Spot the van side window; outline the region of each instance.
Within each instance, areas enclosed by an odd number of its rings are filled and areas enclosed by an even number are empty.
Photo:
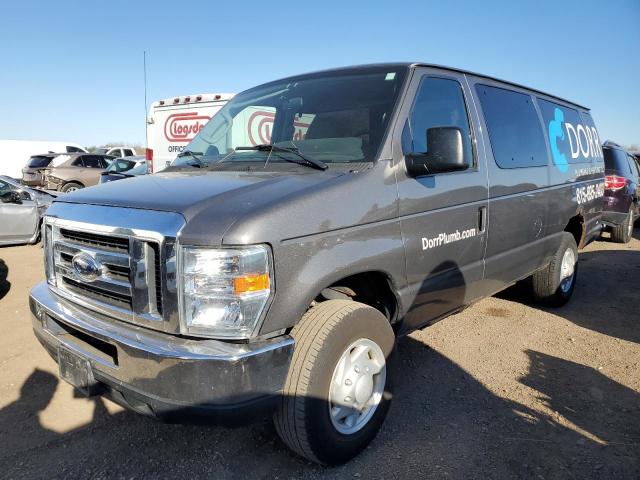
[[[544,127],[546,129],[549,140],[553,162],[557,165],[572,163],[590,163],[594,157],[600,157],[600,141],[596,130],[590,117],[582,118],[578,111],[538,97],[537,101],[542,114]]]
[[[434,127],[454,126],[461,130],[463,141],[464,157],[469,166],[473,166],[473,155],[470,126],[461,85],[456,80],[432,77],[425,77],[421,82],[409,117],[410,139],[406,139],[412,144],[405,150],[417,153],[427,153],[427,129]]]
[[[495,161],[500,168],[514,168],[546,166],[548,162],[547,149],[540,122],[531,96],[506,89],[477,84],[476,90],[479,97],[483,112]]]

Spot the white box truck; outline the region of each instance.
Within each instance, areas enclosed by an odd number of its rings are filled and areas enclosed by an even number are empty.
[[[151,103],[147,124],[147,159],[150,171],[157,172],[167,167],[204,126],[214,114],[218,112],[234,95],[229,93],[210,93],[176,97],[158,101]]]
[[[180,97],[154,102],[151,106],[147,123],[148,146],[147,157],[150,171],[157,172],[169,166],[177,156],[204,126],[234,95],[230,94],[203,94]],[[230,120],[233,124],[228,137],[224,143],[228,146],[254,146],[258,144],[270,143],[275,113],[275,109],[267,106],[249,106],[236,115],[234,119]],[[315,115],[303,114],[296,118],[294,140],[300,140],[305,137],[307,128]]]
[[[17,179],[22,179],[22,168],[26,166],[30,158],[34,155],[52,153],[67,153],[88,152],[85,148],[76,143],[71,142],[53,141],[37,141],[15,140],[0,140],[0,175],[5,175]]]

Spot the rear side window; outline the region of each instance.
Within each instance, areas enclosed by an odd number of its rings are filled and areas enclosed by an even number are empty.
[[[83,156],[83,161],[85,168],[99,168],[97,169],[103,168],[102,162],[101,161],[101,157],[95,156]]]
[[[52,159],[52,157],[46,156],[32,156],[29,161],[28,166],[30,168],[43,168],[47,166],[48,166]]]
[[[635,156],[629,155],[628,157],[632,172],[636,177],[636,178],[640,180],[640,166],[634,157]]]
[[[484,114],[486,124],[495,161],[500,168],[514,168],[546,166],[548,162],[547,148],[537,113],[534,106],[531,96],[510,90],[478,84],[476,88]]]
[[[130,149],[125,149],[124,152],[124,156],[133,156],[134,154],[132,150]]]
[[[427,153],[427,129],[434,127],[456,127],[460,129],[462,134],[465,160],[468,165],[473,166],[473,156],[470,127],[462,89],[460,84],[456,80],[432,77],[425,77],[421,83],[409,119],[411,138],[411,146],[407,151],[418,153]]]
[[[79,153],[84,152],[83,150],[77,147],[73,146],[66,146],[66,151],[69,153]]]
[[[553,163],[561,170],[568,171],[568,167],[561,168],[570,163],[584,163],[591,162],[593,158],[600,158],[600,143],[597,132],[590,117],[586,116],[583,119],[577,110],[538,98],[538,102],[549,139]]]
[[[623,175],[628,175],[631,173],[627,156],[625,152],[616,148],[607,148],[603,149],[604,154],[605,169]]]

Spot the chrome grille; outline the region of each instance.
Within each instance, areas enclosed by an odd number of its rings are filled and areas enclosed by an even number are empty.
[[[50,230],[47,238],[50,245],[55,281],[55,287],[58,292],[83,305],[101,312],[132,323],[146,324],[163,321],[162,242],[130,235],[107,234],[55,225],[46,225]],[[89,280],[80,276],[73,263],[74,256],[82,254],[91,257],[99,267],[99,275]]]
[[[105,249],[105,250],[129,252],[129,239],[127,238],[117,237],[71,230],[65,228],[61,228],[59,230],[61,237],[76,244]]]

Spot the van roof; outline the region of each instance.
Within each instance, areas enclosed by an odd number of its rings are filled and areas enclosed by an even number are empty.
[[[587,111],[591,110],[587,107],[561,97],[536,89],[513,82],[463,69],[435,64],[416,62],[387,62],[389,63],[368,64],[349,66],[316,71],[301,75],[296,75],[283,78],[274,82],[267,83],[275,83],[280,82],[289,78],[309,76],[313,76],[321,73],[332,72],[347,72],[351,71],[355,72],[359,70],[378,68],[407,68],[424,67],[441,69],[475,76],[504,83],[516,87],[521,88],[559,100],[573,105]]]

